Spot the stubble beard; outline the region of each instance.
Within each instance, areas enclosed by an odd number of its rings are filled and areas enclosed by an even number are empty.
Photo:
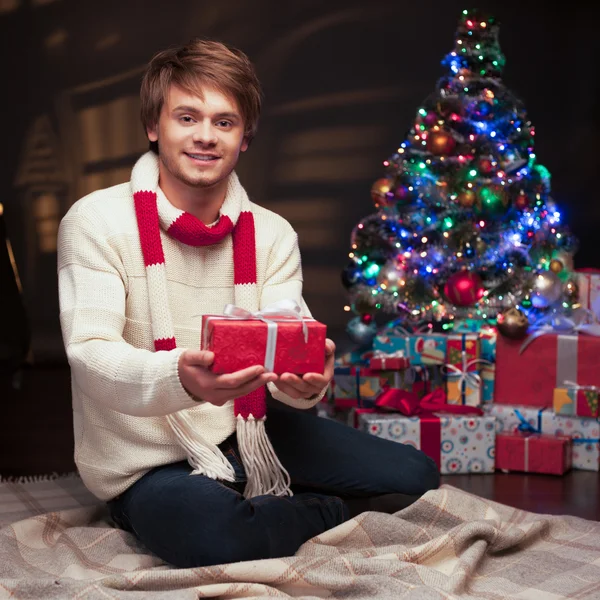
[[[206,177],[199,173],[199,178],[190,178],[181,167],[176,160],[172,160],[170,156],[158,155],[161,161],[168,172],[176,179],[180,182],[189,187],[197,189],[204,189],[213,187],[228,176],[229,172],[222,177],[218,176],[214,178]]]

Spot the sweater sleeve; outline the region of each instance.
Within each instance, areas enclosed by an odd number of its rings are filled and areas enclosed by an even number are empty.
[[[303,280],[302,275],[301,258],[297,235],[290,225],[286,222],[287,227],[283,235],[277,240],[272,249],[268,266],[267,273],[261,296],[260,305],[261,309],[270,304],[277,301],[290,298],[295,300],[301,307],[303,316],[308,317],[312,316],[302,296],[302,286]],[[311,408],[321,401],[328,388],[328,384],[316,395],[307,399],[294,399],[282,392],[272,383],[268,383],[267,386],[273,398],[283,403],[296,408],[303,409]]]
[[[71,209],[60,223],[58,241],[58,268],[60,319],[63,339],[74,382],[86,396],[110,409],[133,416],[160,416],[198,405],[181,385],[178,372],[178,362],[183,349],[155,352],[135,347],[125,341],[123,334],[126,318],[126,302],[127,274],[117,251],[110,245],[105,226],[100,218]]]

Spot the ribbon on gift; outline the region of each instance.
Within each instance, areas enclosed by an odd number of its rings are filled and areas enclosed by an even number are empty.
[[[433,459],[439,470],[441,467],[441,421],[438,412],[466,415],[483,415],[483,411],[476,407],[447,404],[444,390],[438,389],[421,398],[415,393],[397,389],[388,389],[376,400],[376,407],[371,412],[379,410],[397,412],[409,417],[419,416],[421,444],[420,448],[425,454]]]
[[[590,416],[595,417],[598,413],[598,396],[600,392],[600,387],[593,385],[580,385],[575,382],[576,381],[564,380],[562,388],[568,388],[575,391],[574,406],[575,414],[579,416]],[[585,403],[582,407],[580,403],[580,396],[577,391],[584,392]],[[592,400],[585,395],[585,392],[593,392],[595,396]],[[590,410],[588,415],[585,410]],[[595,399],[595,407],[593,404]]]
[[[284,299],[268,305],[261,310],[252,312],[231,304],[227,304],[224,308],[223,315],[217,316],[209,316],[206,320],[202,339],[206,339],[207,335],[209,322],[213,320],[229,319],[240,320],[252,320],[257,319],[263,321],[267,326],[267,337],[264,366],[268,372],[273,371],[276,353],[278,322],[291,320],[295,320],[301,324],[305,343],[308,343],[308,327],[306,323],[306,319],[301,315],[301,308],[295,300],[291,299]]]
[[[469,369],[477,364],[490,365],[495,364],[490,361],[483,359],[477,359],[467,360],[467,356],[465,351],[462,352],[462,364],[460,368],[452,364],[446,364],[441,367],[443,373],[448,374],[459,375],[458,383],[461,391],[461,400],[464,405],[466,398],[467,385],[476,390],[481,390],[482,378],[476,371],[469,371]]]
[[[591,311],[587,310],[579,310],[577,313],[578,318],[574,320],[563,315],[549,315],[538,320],[532,327],[533,333],[526,338],[520,348],[519,352],[521,355],[534,340],[543,335],[554,333],[558,334],[562,337],[572,336],[576,338],[578,334],[582,333],[600,338],[600,325]]]
[[[542,433],[542,414],[546,407],[539,409],[537,416],[537,427],[531,424],[522,414],[518,409],[514,409],[514,415],[518,418],[520,422],[517,428],[518,431],[525,432],[540,434]]]
[[[391,359],[400,358],[405,359],[405,354],[404,350],[398,350],[394,352],[384,352],[380,350],[375,350],[372,355],[370,359],[377,359],[381,361],[381,370],[386,370],[386,361]]]
[[[554,315],[541,318],[534,326],[534,331],[524,342],[519,351],[521,355],[533,341],[540,336],[553,333],[557,334],[556,388],[560,388],[563,381],[568,380],[576,380],[578,371],[578,337],[580,333],[600,337],[600,325],[590,311],[579,309],[576,313],[577,319],[571,319],[561,315]]]

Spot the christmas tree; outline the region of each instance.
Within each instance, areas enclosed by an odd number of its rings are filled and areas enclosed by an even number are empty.
[[[448,71],[439,79],[435,90],[417,110],[415,120],[397,151],[385,161],[382,176],[374,182],[371,193],[377,212],[366,217],[352,230],[350,262],[341,273],[351,304],[345,308],[355,313],[346,330],[354,341],[362,345],[375,335],[376,326],[390,321],[408,327],[424,322],[450,328],[457,319],[480,319],[485,322],[511,323],[515,337],[523,333],[527,323],[556,312],[567,315],[577,304],[577,290],[572,271],[576,240],[560,222],[560,214],[550,198],[550,172],[538,162],[534,149],[534,129],[520,100],[504,86],[501,76],[506,61],[498,43],[498,21],[475,10],[462,11],[453,49],[441,62]]]

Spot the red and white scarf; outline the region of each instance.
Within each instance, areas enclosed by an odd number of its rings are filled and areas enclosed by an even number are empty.
[[[171,314],[169,309],[165,260],[161,238],[161,229],[180,242],[192,246],[205,246],[219,243],[228,235],[232,235],[234,274],[234,297],[236,305],[252,312],[260,310],[256,270],[256,253],[254,220],[249,199],[235,173],[230,174],[225,199],[221,208],[218,222],[209,228],[194,216],[173,206],[158,189],[159,179],[159,158],[152,152],[148,152],[139,159],[133,168],[131,181],[141,245],[146,271],[155,351],[169,351],[177,347]],[[250,394],[234,400],[237,440],[248,481],[244,494],[248,498],[264,494],[291,495],[289,475],[278,459],[265,431],[266,407],[266,394],[264,386]],[[215,479],[234,481],[235,475],[232,466],[217,446],[204,439],[194,428],[186,410],[165,416],[180,443],[185,450],[194,474],[203,474]]]

